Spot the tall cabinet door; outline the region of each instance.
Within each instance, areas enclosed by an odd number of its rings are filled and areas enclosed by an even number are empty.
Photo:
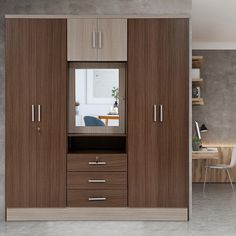
[[[66,20],[55,19],[7,19],[6,26],[6,207],[58,207],[67,205],[65,196],[66,192],[66,131],[66,69],[67,65],[66,58]]]
[[[6,19],[6,207],[32,207],[36,205],[36,140],[34,110],[36,103],[35,55],[36,32],[31,20],[27,19]]]
[[[37,20],[35,27],[37,28],[37,41],[36,58],[37,66],[36,70],[37,118],[37,143],[36,141],[37,158],[36,162],[37,168],[37,207],[54,207],[65,206],[66,202],[66,194],[65,190],[66,182],[66,121],[67,113],[66,106],[67,74],[66,51],[66,20],[60,19],[56,19],[46,20],[48,19]]]
[[[128,201],[130,207],[175,207],[188,208],[188,102],[189,54],[188,43],[189,39],[188,32],[188,20],[182,19],[133,19],[128,21],[128,134],[128,150],[129,170]]]

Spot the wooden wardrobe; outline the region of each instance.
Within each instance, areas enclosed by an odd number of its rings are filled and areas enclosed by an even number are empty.
[[[7,19],[6,22],[6,207],[53,207],[66,206],[66,104],[67,82],[66,39],[66,20],[60,19]]]
[[[12,220],[74,220],[78,219],[107,220],[187,220],[189,204],[189,46],[189,19],[130,18],[111,19],[85,18],[63,16],[57,19],[51,17],[39,18],[15,17],[6,19],[6,199],[7,219]],[[68,86],[68,69],[79,63],[107,64],[111,65],[119,61],[122,65],[125,86],[122,96],[126,117],[122,117],[120,111],[119,118],[124,124],[123,132],[103,133],[69,133],[67,99],[71,95]]]

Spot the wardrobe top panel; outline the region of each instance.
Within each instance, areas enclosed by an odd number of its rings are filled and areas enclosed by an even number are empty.
[[[189,18],[192,16],[189,14],[170,14],[162,15],[154,14],[146,15],[148,14],[138,15],[135,14],[131,15],[18,15],[8,14],[4,16],[6,17],[4,18],[47,18],[60,18],[64,19],[77,18],[116,18],[125,18],[129,19],[136,18]]]

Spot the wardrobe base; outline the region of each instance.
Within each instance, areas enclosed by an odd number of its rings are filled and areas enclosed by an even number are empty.
[[[188,221],[188,208],[6,208],[6,221],[42,221],[77,220],[116,220],[121,221],[126,220],[149,221],[147,220],[168,221]]]

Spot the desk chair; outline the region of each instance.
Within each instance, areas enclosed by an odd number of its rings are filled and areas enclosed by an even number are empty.
[[[203,188],[203,192],[205,192],[205,187],[207,178],[208,168],[211,169],[215,169],[226,170],[227,173],[230,181],[233,192],[234,192],[234,187],[232,181],[231,175],[230,174],[231,170],[236,164],[236,145],[233,149],[232,155],[231,157],[231,161],[229,165],[225,164],[218,164],[206,165],[205,168],[205,176]]]
[[[95,117],[91,116],[85,116],[84,118],[85,126],[105,126],[104,122],[101,120]]]

